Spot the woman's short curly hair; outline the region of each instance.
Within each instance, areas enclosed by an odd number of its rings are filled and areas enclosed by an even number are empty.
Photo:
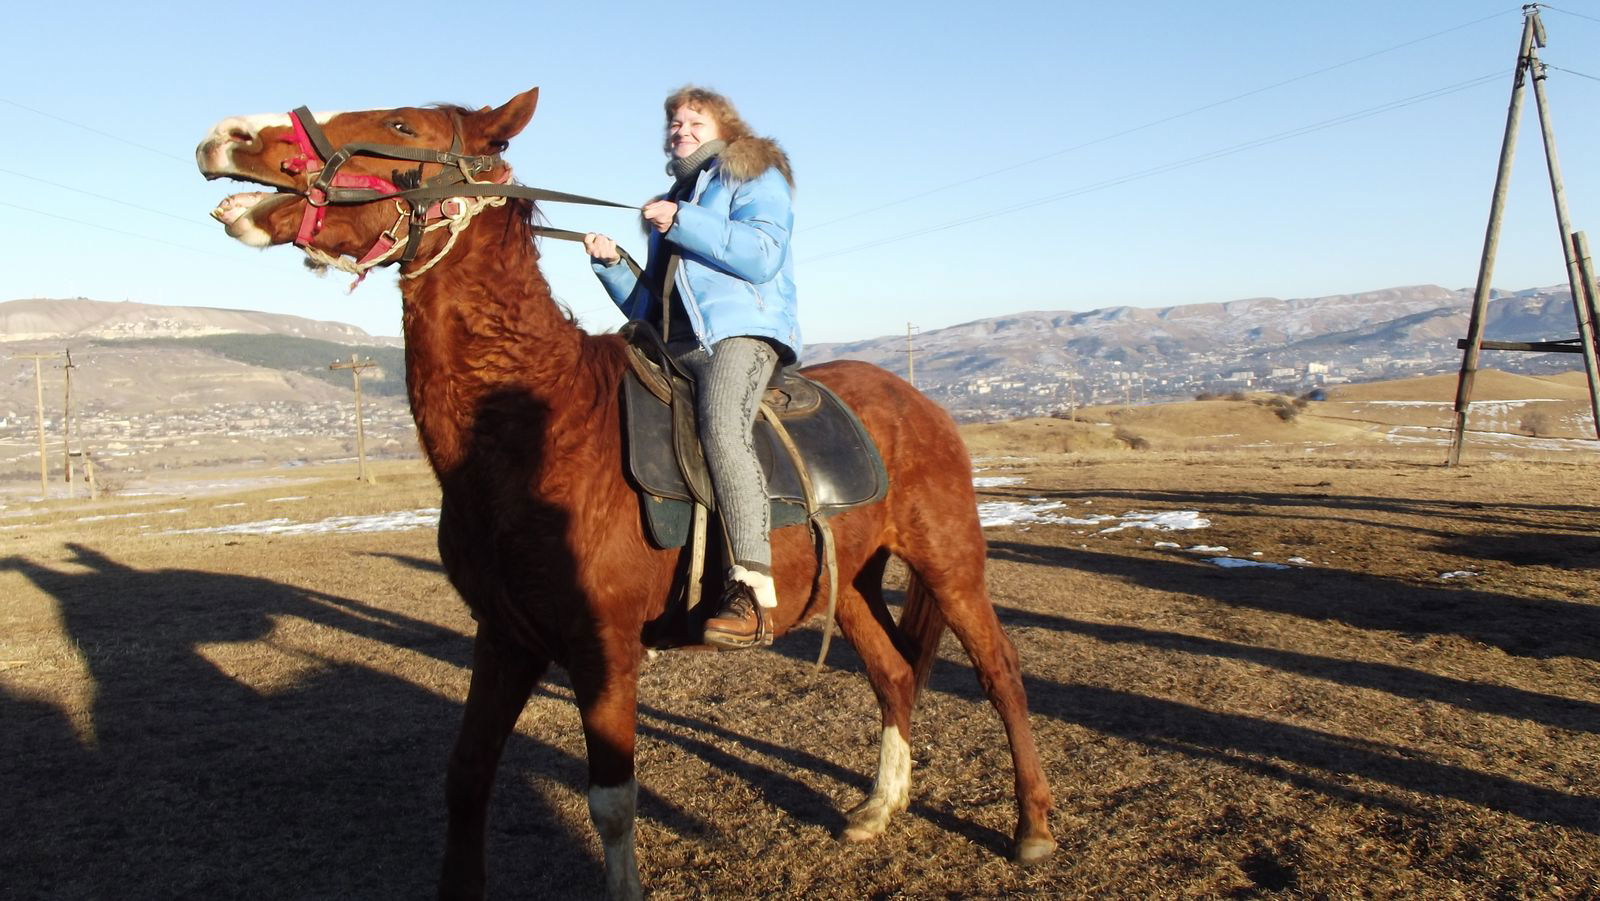
[[[672,151],[671,122],[676,111],[685,105],[698,112],[708,116],[716,122],[721,139],[730,143],[751,135],[751,131],[729,99],[715,91],[692,85],[686,85],[670,94],[664,102],[665,124],[664,149],[670,156]]]

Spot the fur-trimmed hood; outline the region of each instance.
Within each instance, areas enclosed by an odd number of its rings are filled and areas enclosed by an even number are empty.
[[[748,181],[775,167],[781,173],[791,189],[795,186],[789,159],[776,140],[755,136],[747,136],[732,141],[719,155],[720,166],[729,178],[739,181]]]

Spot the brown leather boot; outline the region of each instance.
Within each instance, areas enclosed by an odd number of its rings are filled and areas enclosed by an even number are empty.
[[[718,612],[706,621],[703,637],[705,643],[721,649],[746,649],[770,642],[769,631],[764,628],[764,617],[757,604],[754,590],[748,583],[735,579],[729,581],[724,590]]]

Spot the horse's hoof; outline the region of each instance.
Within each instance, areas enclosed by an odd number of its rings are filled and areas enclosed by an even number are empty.
[[[860,826],[849,826],[839,835],[842,841],[854,843],[864,842],[872,840],[879,836],[883,830],[873,830],[869,828]]]
[[[1057,847],[1057,843],[1049,837],[1028,837],[1017,842],[1014,853],[1014,860],[1018,863],[1025,866],[1041,862],[1053,854]]]

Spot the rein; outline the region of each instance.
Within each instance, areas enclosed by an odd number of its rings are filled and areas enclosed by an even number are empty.
[[[510,183],[511,171],[500,154],[464,155],[457,118],[449,151],[358,141],[335,148],[305,105],[289,113],[293,133],[281,139],[296,145],[299,153],[282,164],[286,173],[314,175],[304,196],[307,203],[294,244],[319,262],[357,275],[352,291],[373,267],[391,261],[400,242],[400,229],[405,228],[406,238],[397,260],[404,262],[414,261],[425,233],[448,226],[452,235],[442,251],[416,272],[403,275],[415,278],[449,253],[459,232],[485,207],[501,205],[510,198],[634,209],[639,207],[594,198]],[[364,204],[387,199],[394,200],[400,218],[353,264],[315,248],[310,242],[322,228],[327,206]],[[392,170],[390,180],[376,175],[341,173],[340,169],[357,155],[419,163],[415,170]],[[535,235],[582,242],[584,233],[533,225]],[[436,163],[446,167],[438,174],[423,181],[422,164]],[[623,250],[623,258],[637,274],[641,267]],[[500,167],[498,177],[479,178]]]

